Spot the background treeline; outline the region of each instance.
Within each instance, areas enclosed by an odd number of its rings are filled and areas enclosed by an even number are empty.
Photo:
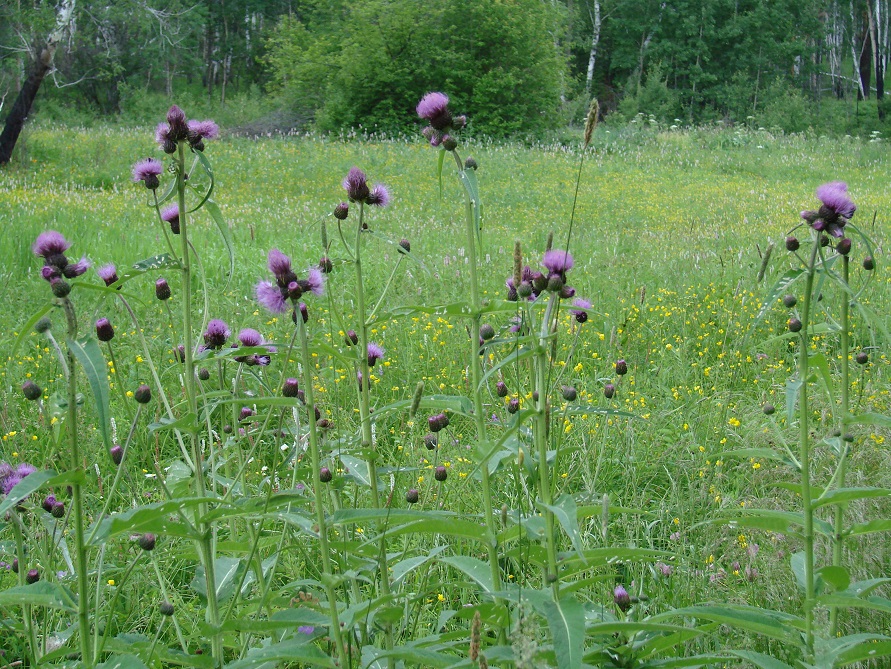
[[[137,122],[157,115],[158,96],[222,107],[254,129],[282,129],[310,124],[327,131],[361,128],[397,132],[415,124],[412,108],[427,90],[446,89],[455,100],[455,108],[472,112],[472,132],[494,136],[544,136],[582,118],[590,95],[597,96],[606,115],[629,121],[639,113],[670,123],[743,123],[792,131],[855,132],[882,130],[884,115],[884,80],[891,40],[889,0],[424,0],[69,0],[0,0],[0,118],[4,116],[57,26],[61,6],[74,7],[36,104],[41,113],[79,120],[99,115]]]

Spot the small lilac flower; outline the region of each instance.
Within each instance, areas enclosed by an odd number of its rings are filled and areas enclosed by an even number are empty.
[[[258,331],[250,328],[246,328],[239,331],[238,338],[242,346],[249,347],[256,347],[262,345],[263,342],[262,337]]]
[[[576,298],[573,302],[573,306],[577,307],[577,309],[571,309],[570,312],[579,324],[586,322],[588,318],[588,314],[587,310],[592,306],[590,302],[582,298]]]
[[[66,265],[62,271],[62,274],[67,278],[74,278],[84,274],[92,265],[91,261],[84,255],[80,260],[75,263],[70,263]]]
[[[287,302],[285,296],[279,288],[270,282],[266,281],[260,281],[256,287],[255,292],[258,302],[265,308],[271,312],[276,313],[284,313],[287,309]]]
[[[170,154],[174,153],[176,150],[176,141],[171,136],[171,131],[170,126],[166,123],[162,122],[156,127],[155,136],[156,141],[165,153]]]
[[[206,347],[212,349],[220,349],[226,342],[230,335],[230,331],[226,323],[220,319],[212,319],[208,324],[207,329],[203,335]]]
[[[372,189],[370,194],[366,199],[366,203],[373,206],[385,207],[390,203],[391,197],[387,188],[380,184],[376,184]]]
[[[657,562],[656,567],[659,571],[664,577],[670,577],[673,573],[673,567],[660,561],[661,562]]]
[[[617,585],[614,590],[614,602],[622,612],[627,612],[631,605],[631,599],[626,589],[621,585]]]
[[[274,248],[269,251],[267,260],[269,269],[277,279],[283,282],[289,282],[293,274],[290,258],[275,247]]]
[[[325,281],[323,272],[318,268],[313,267],[308,272],[307,279],[305,280],[306,288],[315,295],[320,297],[324,295],[324,283]]]
[[[346,191],[350,201],[357,202],[365,202],[370,194],[365,173],[357,167],[352,167],[347,176],[341,184]]]
[[[97,273],[104,282],[106,286],[108,286],[118,281],[118,277],[115,265],[113,264],[107,264],[97,269]]]
[[[35,254],[49,260],[52,256],[62,255],[71,245],[64,237],[61,233],[50,230],[40,234],[35,242],[32,246],[32,250]]]
[[[369,341],[367,348],[367,360],[369,367],[374,366],[379,359],[383,358],[385,353],[384,349],[377,344]]]
[[[563,275],[573,267],[574,262],[571,254],[567,251],[556,249],[552,249],[544,254],[542,265],[552,274]]]
[[[157,189],[160,183],[159,178],[163,171],[163,166],[161,162],[154,158],[148,158],[138,162],[132,167],[132,180],[136,183],[143,181],[146,187],[151,190]]]
[[[302,625],[297,628],[298,633],[309,635],[314,633],[315,629],[313,626],[306,625]]]
[[[818,211],[801,211],[801,217],[809,223],[815,230],[820,231],[824,230],[834,237],[839,238],[844,237],[843,228],[856,211],[856,207],[848,195],[846,183],[838,181],[821,185],[816,192],[816,197],[823,203]]]
[[[169,223],[170,227],[172,233],[177,235],[180,234],[180,223],[179,208],[178,204],[172,204],[164,209],[161,213],[161,219]]]

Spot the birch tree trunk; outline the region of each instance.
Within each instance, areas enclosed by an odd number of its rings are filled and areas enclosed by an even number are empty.
[[[599,0],[593,0],[593,13],[590,2],[586,0],[586,5],[592,21],[592,38],[588,64],[586,74],[586,95],[590,96],[598,49],[601,30],[601,21],[600,4]]]
[[[19,91],[5,122],[3,130],[0,134],[0,165],[8,163],[40,87],[47,74],[52,71],[55,51],[73,21],[76,0],[63,0],[56,10],[56,23],[53,31],[49,36],[37,55],[24,83]]]

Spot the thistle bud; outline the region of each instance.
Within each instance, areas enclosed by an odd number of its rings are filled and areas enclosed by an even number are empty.
[[[47,512],[51,512],[53,506],[57,501],[54,495],[49,495],[43,500],[42,505],[43,509]]]
[[[852,240],[846,237],[839,241],[836,247],[836,251],[841,255],[846,256],[850,253],[852,245]]]
[[[574,402],[577,398],[577,391],[574,387],[570,386],[562,386],[562,394],[564,399],[569,402]]]
[[[800,247],[800,242],[796,237],[792,236],[788,236],[785,241],[786,248],[791,252],[797,251]]]
[[[424,440],[425,447],[429,450],[433,450],[437,447],[438,443],[438,439],[436,435],[437,434],[429,433],[425,435]]]
[[[782,301],[785,307],[790,308],[790,309],[796,306],[797,302],[796,296],[791,294],[783,295]]]
[[[861,365],[865,365],[869,362],[869,357],[867,353],[863,351],[860,351],[856,353],[854,358],[857,363]]]
[[[30,380],[26,380],[22,387],[23,394],[27,400],[34,401],[40,398],[43,392],[41,388],[37,384]]]
[[[511,398],[508,403],[507,407],[507,411],[512,414],[518,413],[519,407],[519,400],[516,398]]]
[[[875,264],[874,260],[872,256],[866,256],[863,260],[862,265],[865,271],[871,271],[875,268]]]
[[[329,257],[324,257],[320,258],[318,265],[320,270],[323,274],[327,274],[333,272],[333,264]]]
[[[802,330],[803,325],[801,321],[795,317],[791,317],[788,322],[788,328],[790,332],[796,333]]]
[[[110,455],[112,460],[115,465],[120,465],[123,459],[124,454],[123,449],[120,445],[114,445],[110,450]]]
[[[628,611],[631,606],[631,599],[625,588],[621,585],[617,585],[614,590],[614,602],[616,605],[623,613]]]
[[[502,398],[508,396],[508,389],[506,385],[503,381],[499,381],[496,385],[496,392],[497,396]]]
[[[333,213],[335,218],[339,220],[344,220],[348,217],[349,209],[349,205],[345,202],[340,202],[335,208]]]
[[[604,387],[604,395],[607,399],[611,399],[614,397],[616,389],[613,383],[607,383]]]
[[[282,389],[282,395],[285,397],[293,398],[297,397],[298,391],[298,380],[295,378],[287,378],[283,384]]]
[[[353,330],[349,330],[345,337],[345,345],[350,346],[358,344],[359,339],[357,333]]]
[[[42,334],[50,330],[52,326],[51,320],[47,317],[41,317],[35,325],[34,329],[36,333]]]
[[[322,467],[319,472],[319,478],[320,482],[324,483],[328,483],[333,479],[333,475],[328,467]]]
[[[168,617],[173,615],[175,610],[173,604],[167,601],[162,601],[159,606],[159,611],[163,616]]]
[[[58,298],[63,298],[70,294],[71,287],[67,282],[61,279],[56,279],[51,282],[51,289],[54,296]]]
[[[146,533],[139,536],[137,540],[139,547],[146,551],[151,551],[155,548],[156,542],[156,536],[151,533]]]
[[[199,379],[203,381],[207,381],[210,377],[210,371],[206,368],[203,367],[198,370],[197,374]]]
[[[50,512],[52,516],[58,519],[64,517],[65,513],[65,507],[63,503],[58,501],[53,504]]]
[[[409,253],[411,250],[411,245],[409,240],[405,239],[401,239],[398,245],[398,249],[400,253]]]
[[[152,395],[150,387],[148,385],[142,384],[137,389],[134,394],[136,401],[141,404],[145,404],[150,403]]]
[[[774,406],[769,403],[765,403],[762,407],[762,412],[766,415],[770,415],[774,414],[776,410]]]
[[[409,489],[406,493],[405,497],[407,504],[416,504],[419,500],[419,494],[418,490],[414,489]]]
[[[168,300],[171,296],[171,290],[167,281],[163,277],[156,279],[155,288],[156,296],[158,300],[164,301]]]
[[[465,170],[469,169],[478,170],[478,164],[476,160],[472,157],[467,157],[469,158],[465,159],[464,166]]]
[[[615,373],[620,376],[627,374],[628,370],[626,361],[623,359],[619,359],[615,364]]]
[[[97,337],[99,341],[108,342],[112,340],[114,336],[114,332],[113,327],[107,318],[101,318],[95,323]]]
[[[485,341],[491,340],[496,334],[493,326],[487,323],[480,326],[480,337]]]
[[[442,482],[446,481],[448,476],[448,472],[445,466],[440,465],[435,468],[434,477],[436,481]]]
[[[38,569],[31,569],[26,573],[25,580],[27,584],[34,584],[40,580],[40,575]]]
[[[441,144],[445,150],[450,151],[454,151],[457,147],[458,144],[456,139],[452,136],[448,134],[443,136]]]

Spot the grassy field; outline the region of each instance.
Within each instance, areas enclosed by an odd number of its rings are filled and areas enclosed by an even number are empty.
[[[800,222],[799,211],[818,207],[813,191],[824,181],[846,180],[858,209],[853,222],[874,239],[878,269],[862,301],[888,324],[890,279],[884,265],[889,233],[891,155],[882,142],[775,137],[763,132],[691,131],[599,128],[583,166],[570,248],[576,260],[570,284],[593,304],[592,317],[582,327],[562,315],[561,382],[577,387],[582,403],[631,412],[635,418],[581,414],[558,421],[566,444],[552,466],[560,488],[581,504],[597,504],[605,493],[615,509],[605,527],[598,514],[582,522],[585,546],[660,549],[664,558],[621,563],[595,574],[577,594],[585,603],[609,604],[617,581],[645,597],[650,613],[703,602],[728,602],[796,612],[800,598],[788,561],[801,542],[782,533],[735,528],[714,520],[741,508],[791,509],[797,504],[790,467],[778,461],[728,452],[776,446],[795,437],[784,417],[786,383],[795,370],[795,344],[784,335],[788,313],[779,303],[761,320],[757,318],[771,285],[793,265],[782,240]],[[257,328],[267,340],[286,346],[294,328],[288,319],[271,317],[256,304],[254,285],[266,276],[266,252],[277,246],[301,269],[318,262],[322,220],[334,236],[330,212],[344,197],[340,182],[353,165],[391,189],[393,204],[367,218],[373,232],[366,281],[376,296],[399,255],[393,241],[410,239],[414,263],[403,263],[383,310],[466,300],[468,278],[460,185],[446,168],[440,197],[434,150],[421,141],[356,138],[340,141],[304,136],[252,139],[226,136],[207,149],[217,175],[214,197],[228,223],[235,248],[235,273],[226,287],[227,252],[209,217],[194,218],[192,236],[208,281],[209,309],[196,302],[197,319],[224,318],[232,330]],[[57,229],[97,266],[113,261],[119,269],[166,249],[143,186],[129,182],[130,167],[138,158],[160,156],[149,129],[30,126],[16,162],[0,173],[0,302],[0,352],[3,356],[0,461],[57,467],[58,428],[20,395],[21,383],[33,378],[51,395],[63,376],[45,340],[31,333],[12,357],[13,344],[30,315],[50,298],[30,246],[42,230]],[[484,217],[481,267],[485,300],[503,299],[516,239],[530,265],[537,265],[550,231],[560,249],[566,238],[580,153],[576,147],[474,144],[460,150],[478,160]],[[374,323],[372,335],[388,352],[372,378],[375,407],[410,398],[419,380],[427,393],[467,394],[466,330],[460,322],[417,313]],[[457,419],[434,461],[422,442],[427,423],[404,415],[377,424],[379,448],[393,471],[393,489],[417,488],[424,507],[479,513],[479,494],[470,450],[472,424]],[[85,330],[102,315],[117,326],[111,402],[120,433],[132,409],[123,393],[151,380],[137,332],[118,303],[97,292],[77,292]],[[152,564],[140,563],[124,592],[115,590],[131,547],[109,543],[103,603],[115,597],[114,632],[153,635],[157,617],[139,603],[158,589]],[[889,344],[880,331],[855,322],[852,350],[869,350],[870,364],[853,368],[851,403],[855,412],[891,413]],[[140,429],[133,464],[112,509],[163,498],[155,474],[178,459],[177,445]],[[194,550],[185,542],[154,561],[165,575],[188,646],[198,648],[203,607],[188,585],[194,574]],[[126,285],[156,363],[172,366],[178,326],[152,292],[152,274]],[[461,611],[477,594],[436,574],[412,586],[412,623],[432,633],[446,610]],[[849,485],[891,486],[887,428],[863,427],[856,434],[849,472]],[[316,388],[326,415],[342,430],[354,422],[355,378],[334,358],[317,361]],[[351,318],[356,308],[351,284],[336,269],[314,314],[329,345],[343,340],[331,309]],[[848,564],[857,578],[891,578],[891,549],[881,533],[848,544]],[[105,503],[102,490],[116,474],[88,412],[85,427],[91,516]],[[276,582],[281,602],[296,596],[313,560],[292,545]],[[748,646],[783,656],[782,644],[724,630],[725,634],[689,643],[685,651]],[[292,475],[261,451],[246,471],[245,484],[262,491],[270,479]],[[516,478],[496,477],[495,506],[513,509],[530,503]],[[842,629],[880,632],[890,625],[888,613],[845,613]],[[812,427],[818,439],[833,429],[834,402],[816,394]],[[295,367],[278,358],[255,379],[259,387],[276,389]],[[850,518],[888,518],[891,504],[883,500],[851,503]],[[424,554],[442,539],[409,535],[394,542],[401,555]],[[824,485],[833,457],[828,448],[815,447],[815,484]],[[810,346],[825,353],[834,373],[839,357],[835,338],[816,335]],[[45,540],[33,553],[49,573],[65,568]],[[515,554],[503,567],[511,581],[537,580]],[[504,378],[522,404],[532,397],[507,367]],[[863,246],[855,246],[853,285],[864,281]],[[446,462],[452,476],[444,486],[433,480],[431,467]],[[832,294],[817,309],[836,319],[840,300]],[[627,359],[630,372],[619,380],[613,370],[616,358]],[[756,280],[764,253],[774,245],[763,281]],[[502,400],[489,392],[486,410],[502,412]],[[235,526],[225,549],[238,555]],[[603,397],[608,382],[618,385],[614,399]],[[761,410],[765,402],[781,409],[769,418]],[[178,636],[167,627],[163,638],[174,647]],[[92,270],[82,280],[100,285]]]

